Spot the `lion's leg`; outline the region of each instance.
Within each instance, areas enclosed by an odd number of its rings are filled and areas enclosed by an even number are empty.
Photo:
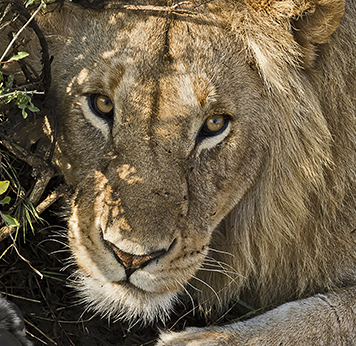
[[[198,328],[192,328],[180,333],[164,333],[156,346],[197,346],[232,345],[275,346],[286,345],[290,346],[311,345],[356,345],[356,287],[325,294],[319,294],[309,298],[284,304],[262,315],[246,321],[220,327]]]
[[[0,346],[30,346],[34,345],[27,339],[26,334],[23,318],[21,313],[17,307],[0,296]]]

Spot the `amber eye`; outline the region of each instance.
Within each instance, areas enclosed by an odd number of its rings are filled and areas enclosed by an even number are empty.
[[[90,94],[88,97],[88,102],[91,109],[96,115],[103,118],[107,120],[112,120],[114,107],[109,97],[106,96],[101,94]]]
[[[204,137],[215,136],[221,133],[226,129],[228,125],[230,120],[230,116],[226,114],[216,114],[208,117],[205,122],[200,132],[199,137]]]

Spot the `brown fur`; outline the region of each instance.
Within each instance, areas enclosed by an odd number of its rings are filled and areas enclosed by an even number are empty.
[[[76,188],[69,228],[69,242],[79,268],[78,283],[86,301],[104,314],[122,315],[127,318],[143,314],[146,321],[167,314],[176,295],[193,275],[191,293],[206,312],[221,311],[234,299],[240,297],[257,307],[263,307],[355,285],[356,259],[354,230],[356,226],[355,173],[355,85],[356,27],[354,23],[356,8],[351,1],[345,4],[342,0],[224,1],[216,0],[196,8],[197,16],[184,16],[161,12],[114,10],[94,11],[66,3],[61,10],[41,15],[39,22],[48,39],[53,55],[53,83],[48,101],[55,105],[60,119],[56,161],[67,179]],[[103,237],[126,253],[141,256],[162,250],[169,250],[166,254],[133,274],[128,285],[122,265],[103,241]],[[206,118],[214,113],[230,114],[231,118],[227,136],[216,142],[206,138],[200,145],[195,140]],[[112,127],[92,114],[83,95],[92,93],[106,94],[115,104],[115,120]],[[166,5],[152,0],[149,4]]]

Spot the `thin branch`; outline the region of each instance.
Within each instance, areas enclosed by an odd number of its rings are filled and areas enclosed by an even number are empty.
[[[46,197],[46,199],[41,202],[36,208],[36,211],[39,215],[56,201],[60,198],[65,196],[68,197],[73,193],[72,187],[67,185],[61,185],[59,186],[57,190],[56,190]]]
[[[9,3],[6,7],[0,19],[0,31],[1,31],[12,22],[16,20],[18,16],[13,14],[12,18],[3,23],[3,21],[8,13],[9,13],[11,8],[11,4]]]
[[[51,60],[49,54],[47,42],[42,32],[37,24],[35,20],[29,23],[29,27],[33,29],[37,36],[42,49],[42,61],[43,67],[41,75],[44,91],[47,92],[50,86],[51,82]],[[14,5],[18,13],[22,16],[29,21],[33,15],[31,16],[20,0],[15,0]]]
[[[139,11],[167,12],[172,13],[181,14],[196,15],[198,14],[190,10],[179,8],[178,7],[182,5],[188,5],[192,7],[195,5],[190,1],[183,1],[178,3],[171,6],[165,6],[143,5],[126,4],[120,3],[95,3],[94,5],[90,5],[81,1],[76,2],[81,6],[90,8],[95,9],[119,9]]]
[[[5,224],[6,229],[8,230],[8,234],[10,237],[12,241],[12,246],[8,247],[5,251],[1,256],[2,258],[10,248],[13,247],[17,254],[19,258],[20,258],[29,265],[32,270],[38,275],[39,275],[42,280],[43,278],[43,276],[37,269],[32,266],[31,262],[21,255],[18,249],[14,238],[12,234],[12,233],[15,229],[15,227],[9,226],[9,225],[3,217],[3,216],[0,211],[0,215],[2,219],[2,220]],[[2,236],[4,234],[3,232]]]
[[[35,205],[37,204],[44,191],[50,180],[53,176],[55,172],[54,168],[43,159],[36,155],[31,154],[24,149],[17,146],[10,142],[6,140],[2,139],[0,142],[11,152],[17,157],[28,164],[33,167],[33,171],[32,175],[36,178],[36,182],[29,197],[30,201]]]
[[[14,245],[14,248],[17,254],[22,260],[26,262],[35,273],[39,275],[41,279],[43,279],[43,275],[35,268],[32,266],[31,262],[21,255],[16,245]]]
[[[25,323],[26,323],[32,327],[36,330],[49,341],[53,344],[56,345],[58,345],[55,341],[48,336],[41,330],[33,324],[28,320],[24,319]],[[47,345],[47,343],[41,340],[40,341],[46,345]]]
[[[17,227],[9,226],[5,226],[1,228],[0,229],[0,242],[9,237],[13,238],[12,235],[12,234],[16,232]],[[5,253],[5,252],[0,256],[0,260]],[[7,248],[6,252],[8,250]]]
[[[43,3],[41,3],[37,9],[28,20],[24,25],[13,38],[12,40],[1,57],[0,60],[1,63],[5,57],[8,53],[14,43],[25,28],[26,28],[43,6]]]
[[[178,8],[174,5],[170,7],[163,6],[143,5],[134,5],[122,4],[118,4],[112,3],[114,4],[107,4],[103,7],[106,9],[120,8],[128,10],[148,11],[161,12],[166,12],[180,14],[196,15],[197,13],[193,12],[190,10]],[[189,2],[183,2],[186,3],[191,3]]]
[[[6,94],[0,95],[0,99],[5,98],[9,96],[13,95],[19,92],[23,92],[27,94],[36,94],[43,95],[46,93],[42,91],[35,91],[37,90],[31,91],[25,91],[17,90]]]

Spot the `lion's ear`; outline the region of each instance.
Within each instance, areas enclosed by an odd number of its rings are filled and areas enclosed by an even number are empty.
[[[322,44],[326,42],[339,25],[345,9],[345,0],[319,0],[315,1],[315,5],[309,13],[302,14],[299,18],[295,19],[292,24],[294,28],[294,34],[296,41],[305,49],[305,60],[313,60],[314,56],[314,48],[316,44]]]
[[[315,46],[326,42],[330,36],[336,29],[339,25],[345,9],[345,0],[245,0],[248,6],[253,8],[257,12],[262,13],[268,16],[278,23],[288,23],[293,34],[295,41],[303,48],[304,54],[304,61],[307,65],[313,61]]]

